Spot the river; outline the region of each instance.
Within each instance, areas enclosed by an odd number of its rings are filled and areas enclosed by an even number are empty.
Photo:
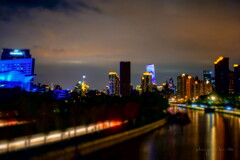
[[[119,145],[95,153],[86,157],[77,157],[76,159],[89,159],[121,160],[125,160],[129,159],[136,160],[240,160],[240,117],[217,113],[204,113],[204,111],[200,111],[187,109],[182,109],[177,107],[173,107],[173,110],[186,110],[191,120],[191,123],[185,125],[173,124],[168,124],[150,133]]]

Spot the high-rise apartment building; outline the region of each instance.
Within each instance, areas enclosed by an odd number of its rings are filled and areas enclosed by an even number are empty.
[[[201,91],[200,86],[201,81],[196,78],[195,78],[193,86],[193,97],[194,99],[198,99],[200,95],[200,89]]]
[[[130,91],[131,75],[131,66],[129,61],[125,62],[126,61],[122,61],[121,63],[120,61],[120,92],[121,96],[128,96],[130,95]]]
[[[108,83],[109,87],[109,94],[112,95],[120,96],[120,81],[119,77],[116,72],[109,72],[109,85]]]
[[[187,94],[187,85],[186,85],[187,83],[188,75],[184,74],[181,74],[181,75],[177,77],[177,92],[178,98],[182,98],[185,99]]]
[[[228,94],[229,92],[229,58],[227,57],[220,57],[214,62],[215,66],[215,81],[216,93],[221,94]]]
[[[192,99],[193,97],[193,88],[194,78],[192,76],[188,76],[186,83],[186,99]]]
[[[200,80],[197,78],[195,78],[193,85],[193,99],[197,99],[198,97],[203,95],[207,95],[213,92],[213,83],[212,85],[211,81],[207,80],[206,81]]]
[[[207,95],[213,92],[213,83],[212,85],[211,81],[207,81],[209,80],[205,81],[204,82],[205,86],[204,84],[205,90],[204,96],[205,95]]]
[[[152,73],[148,72],[144,72],[141,80],[141,84],[142,92],[152,92],[153,90],[152,77]]]

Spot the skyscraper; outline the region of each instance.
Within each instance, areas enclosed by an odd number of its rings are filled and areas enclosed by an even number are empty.
[[[240,94],[240,66],[238,64],[234,64],[234,93],[236,94]]]
[[[192,76],[188,76],[186,83],[186,99],[192,99],[193,97],[193,90],[194,78]]]
[[[148,64],[150,65],[146,65],[146,71],[152,74],[152,83],[156,84],[155,71],[155,69],[154,64]]]
[[[109,87],[109,93],[110,95],[114,95],[119,96],[120,94],[120,81],[119,77],[116,72],[109,72],[109,85],[108,83]]]
[[[200,95],[200,92],[201,88],[200,90],[201,84],[200,86],[201,82],[198,78],[199,77],[195,77],[193,87],[193,97],[194,99],[198,99]]]
[[[171,90],[173,90],[173,93],[176,94],[176,87],[174,83],[174,81],[172,77],[170,77],[168,81],[168,85]]]
[[[152,92],[153,88],[152,79],[152,73],[148,72],[144,72],[141,81],[142,79],[141,84],[142,92]]]
[[[234,71],[229,70],[229,77],[228,75],[229,83],[229,94],[234,94],[234,78],[235,80],[234,75]]]
[[[227,57],[220,57],[214,62],[215,66],[215,81],[216,93],[221,94],[228,94],[229,92],[229,58]]]
[[[130,65],[130,61],[125,62],[121,61],[123,62],[120,62],[120,90],[121,96],[129,96],[130,94],[130,90],[131,76]]]
[[[30,90],[33,79],[36,75],[34,73],[35,59],[31,57],[30,50],[26,49],[21,50],[19,49],[3,49],[3,50],[0,63],[0,87],[3,88],[13,88],[17,86],[28,91]]]
[[[178,98],[182,98],[185,99],[187,94],[187,85],[186,85],[187,83],[188,75],[184,74],[181,74],[181,75],[177,77],[177,92]]]

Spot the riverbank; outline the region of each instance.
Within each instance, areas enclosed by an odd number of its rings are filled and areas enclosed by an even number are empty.
[[[62,140],[47,143],[43,145],[32,147],[26,147],[17,151],[13,151],[17,148],[13,148],[12,152],[6,152],[9,154],[3,154],[1,157],[4,159],[18,159],[23,156],[28,156],[28,159],[52,159],[63,156],[66,157],[66,154],[69,158],[76,155],[76,154],[80,155],[84,155],[89,154],[96,151],[122,143],[135,137],[140,136],[157,128],[162,126],[167,123],[167,118],[163,119],[143,126],[134,129],[126,130],[127,123],[104,130],[90,133],[90,134],[69,138],[66,138]],[[73,131],[68,133],[73,136],[74,132]],[[14,144],[19,144],[19,142],[14,142]],[[9,147],[9,144],[5,146]]]
[[[215,112],[219,113],[228,114],[236,116],[240,116],[240,111],[238,110],[227,110],[215,108]],[[179,107],[191,109],[197,110],[204,111],[204,107],[205,109],[204,105],[203,107],[198,106],[194,106],[182,104],[175,104]]]
[[[103,138],[89,142],[75,146],[63,149],[56,152],[56,151],[45,154],[46,155],[39,156],[36,158],[33,159],[35,160],[43,160],[54,159],[68,155],[67,157],[72,158],[77,154],[78,155],[84,156],[103,149],[119,144],[134,138],[145,134],[166,124],[167,122],[167,117],[163,119],[158,121],[132,130],[126,131],[125,132],[113,135]]]

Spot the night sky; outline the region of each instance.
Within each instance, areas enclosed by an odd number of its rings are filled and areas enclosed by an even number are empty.
[[[124,0],[0,0],[0,48],[26,48],[31,49],[31,54],[36,59],[35,72],[38,76],[34,79],[36,83],[49,84],[52,82],[63,86],[63,88],[73,88],[77,81],[82,79],[82,75],[86,75],[88,83],[92,89],[104,89],[108,80],[108,71],[117,71],[119,74],[119,61],[131,61],[132,83],[135,85],[140,83],[140,78],[145,69],[146,64],[155,64],[157,83],[161,84],[170,77],[175,77],[183,72],[192,75],[201,75],[203,69],[213,69],[213,61],[219,56],[225,56],[230,57],[230,64],[240,63],[240,3],[234,0]]]

